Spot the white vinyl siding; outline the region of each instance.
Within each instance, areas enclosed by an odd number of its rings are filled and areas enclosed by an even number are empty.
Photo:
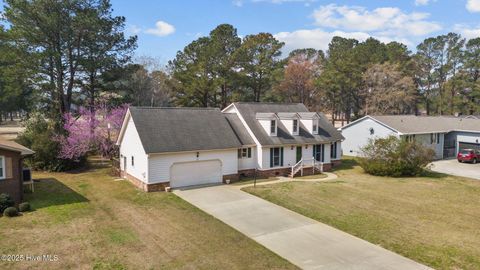
[[[306,129],[308,133],[313,134],[318,134],[318,118],[316,117],[313,118],[315,119],[300,119],[299,123],[301,123],[305,129]],[[314,131],[314,126],[316,125],[317,127],[317,131]]]
[[[299,127],[300,127],[300,123],[299,119],[295,118],[293,119],[280,119],[281,124],[283,125],[288,132],[289,134],[294,135],[298,135]],[[297,129],[295,132],[294,127],[294,123],[295,119],[297,122]]]
[[[257,120],[265,131],[269,136],[276,136],[276,132],[275,134],[271,134],[271,121],[275,121],[276,120],[264,119],[261,119]],[[278,126],[278,123],[277,124]]]
[[[251,157],[249,158],[242,158],[238,159],[238,170],[253,169],[257,168],[256,163],[257,155],[256,151],[256,147],[251,147]]]
[[[124,136],[122,141],[120,145],[120,151],[121,157],[127,159],[126,166],[125,170],[125,162],[121,162],[121,169],[125,171],[129,174],[142,181],[147,182],[148,175],[147,174],[148,169],[147,168],[147,156],[143,148],[140,138],[136,129],[134,121],[130,118],[126,128]]]
[[[397,132],[390,129],[369,118],[366,118],[352,125],[341,130],[342,134],[345,138],[341,145],[343,149],[343,154],[349,156],[358,156],[361,154],[360,149],[366,145],[370,139],[381,138],[385,138],[391,135],[398,136]]]
[[[148,184],[166,182],[170,181],[170,173],[171,167],[174,163],[195,161],[216,160],[220,160],[222,164],[222,175],[236,174],[238,171],[238,154],[237,149],[229,149],[225,150],[203,151],[198,152],[199,154],[197,159],[197,152],[186,152],[159,154],[151,154],[148,160],[149,174]],[[192,172],[193,175],[196,172]]]
[[[414,134],[415,141],[425,146],[430,148],[435,151],[435,159],[442,159],[443,157],[444,135],[443,133],[436,133],[432,135],[433,134],[426,133],[428,134]],[[438,136],[439,143],[437,145],[437,137],[435,136]],[[407,135],[402,135],[403,138]],[[433,144],[432,142],[433,139]]]

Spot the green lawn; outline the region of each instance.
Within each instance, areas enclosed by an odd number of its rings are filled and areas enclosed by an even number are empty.
[[[333,171],[340,177],[333,180],[313,183],[303,182],[295,182],[245,188],[244,190],[265,199],[379,245],[417,261],[438,269],[480,269],[480,181],[432,173],[428,173],[425,177],[405,178],[376,177],[365,174],[353,159],[345,159],[341,167]]]
[[[93,168],[84,172],[70,173],[34,173],[34,179],[40,179],[35,188],[35,193],[27,195],[26,200],[30,201],[35,210],[15,218],[0,217],[0,254],[58,255],[58,262],[0,262],[0,269],[243,269],[291,269],[296,267],[233,229],[182,200],[173,194],[164,192],[146,193],[137,190],[127,181],[114,181],[113,177],[108,176],[109,168]]]

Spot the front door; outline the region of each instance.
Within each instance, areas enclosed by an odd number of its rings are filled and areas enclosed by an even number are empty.
[[[302,158],[302,148],[301,146],[297,146],[296,149],[296,162],[298,163]]]

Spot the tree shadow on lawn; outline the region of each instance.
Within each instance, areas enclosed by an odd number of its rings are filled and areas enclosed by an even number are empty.
[[[428,168],[423,171],[423,173],[419,176],[421,177],[434,178],[438,179],[445,178],[449,177],[450,175],[433,171]]]
[[[100,169],[111,168],[112,166],[110,161],[109,160],[99,161],[93,161],[88,160],[85,165],[82,166],[78,168],[66,171],[65,172],[65,173],[72,174],[79,174],[95,170]]]
[[[46,207],[53,206],[65,205],[84,202],[88,202],[89,200],[69,187],[64,184],[60,181],[55,178],[41,178],[39,179],[35,179],[35,191],[32,193],[26,193],[24,199],[30,203],[33,209],[38,209]]]
[[[357,159],[353,157],[342,157],[341,162],[341,164],[336,166],[332,167],[332,172],[346,170],[353,169],[354,167],[359,165]]]

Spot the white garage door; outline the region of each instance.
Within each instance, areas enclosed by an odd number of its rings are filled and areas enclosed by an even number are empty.
[[[222,183],[222,169],[220,160],[210,160],[206,161],[200,161],[181,163],[174,163],[171,168],[171,173],[170,186],[173,188],[178,187],[182,187],[186,186],[207,184],[218,183]]]

